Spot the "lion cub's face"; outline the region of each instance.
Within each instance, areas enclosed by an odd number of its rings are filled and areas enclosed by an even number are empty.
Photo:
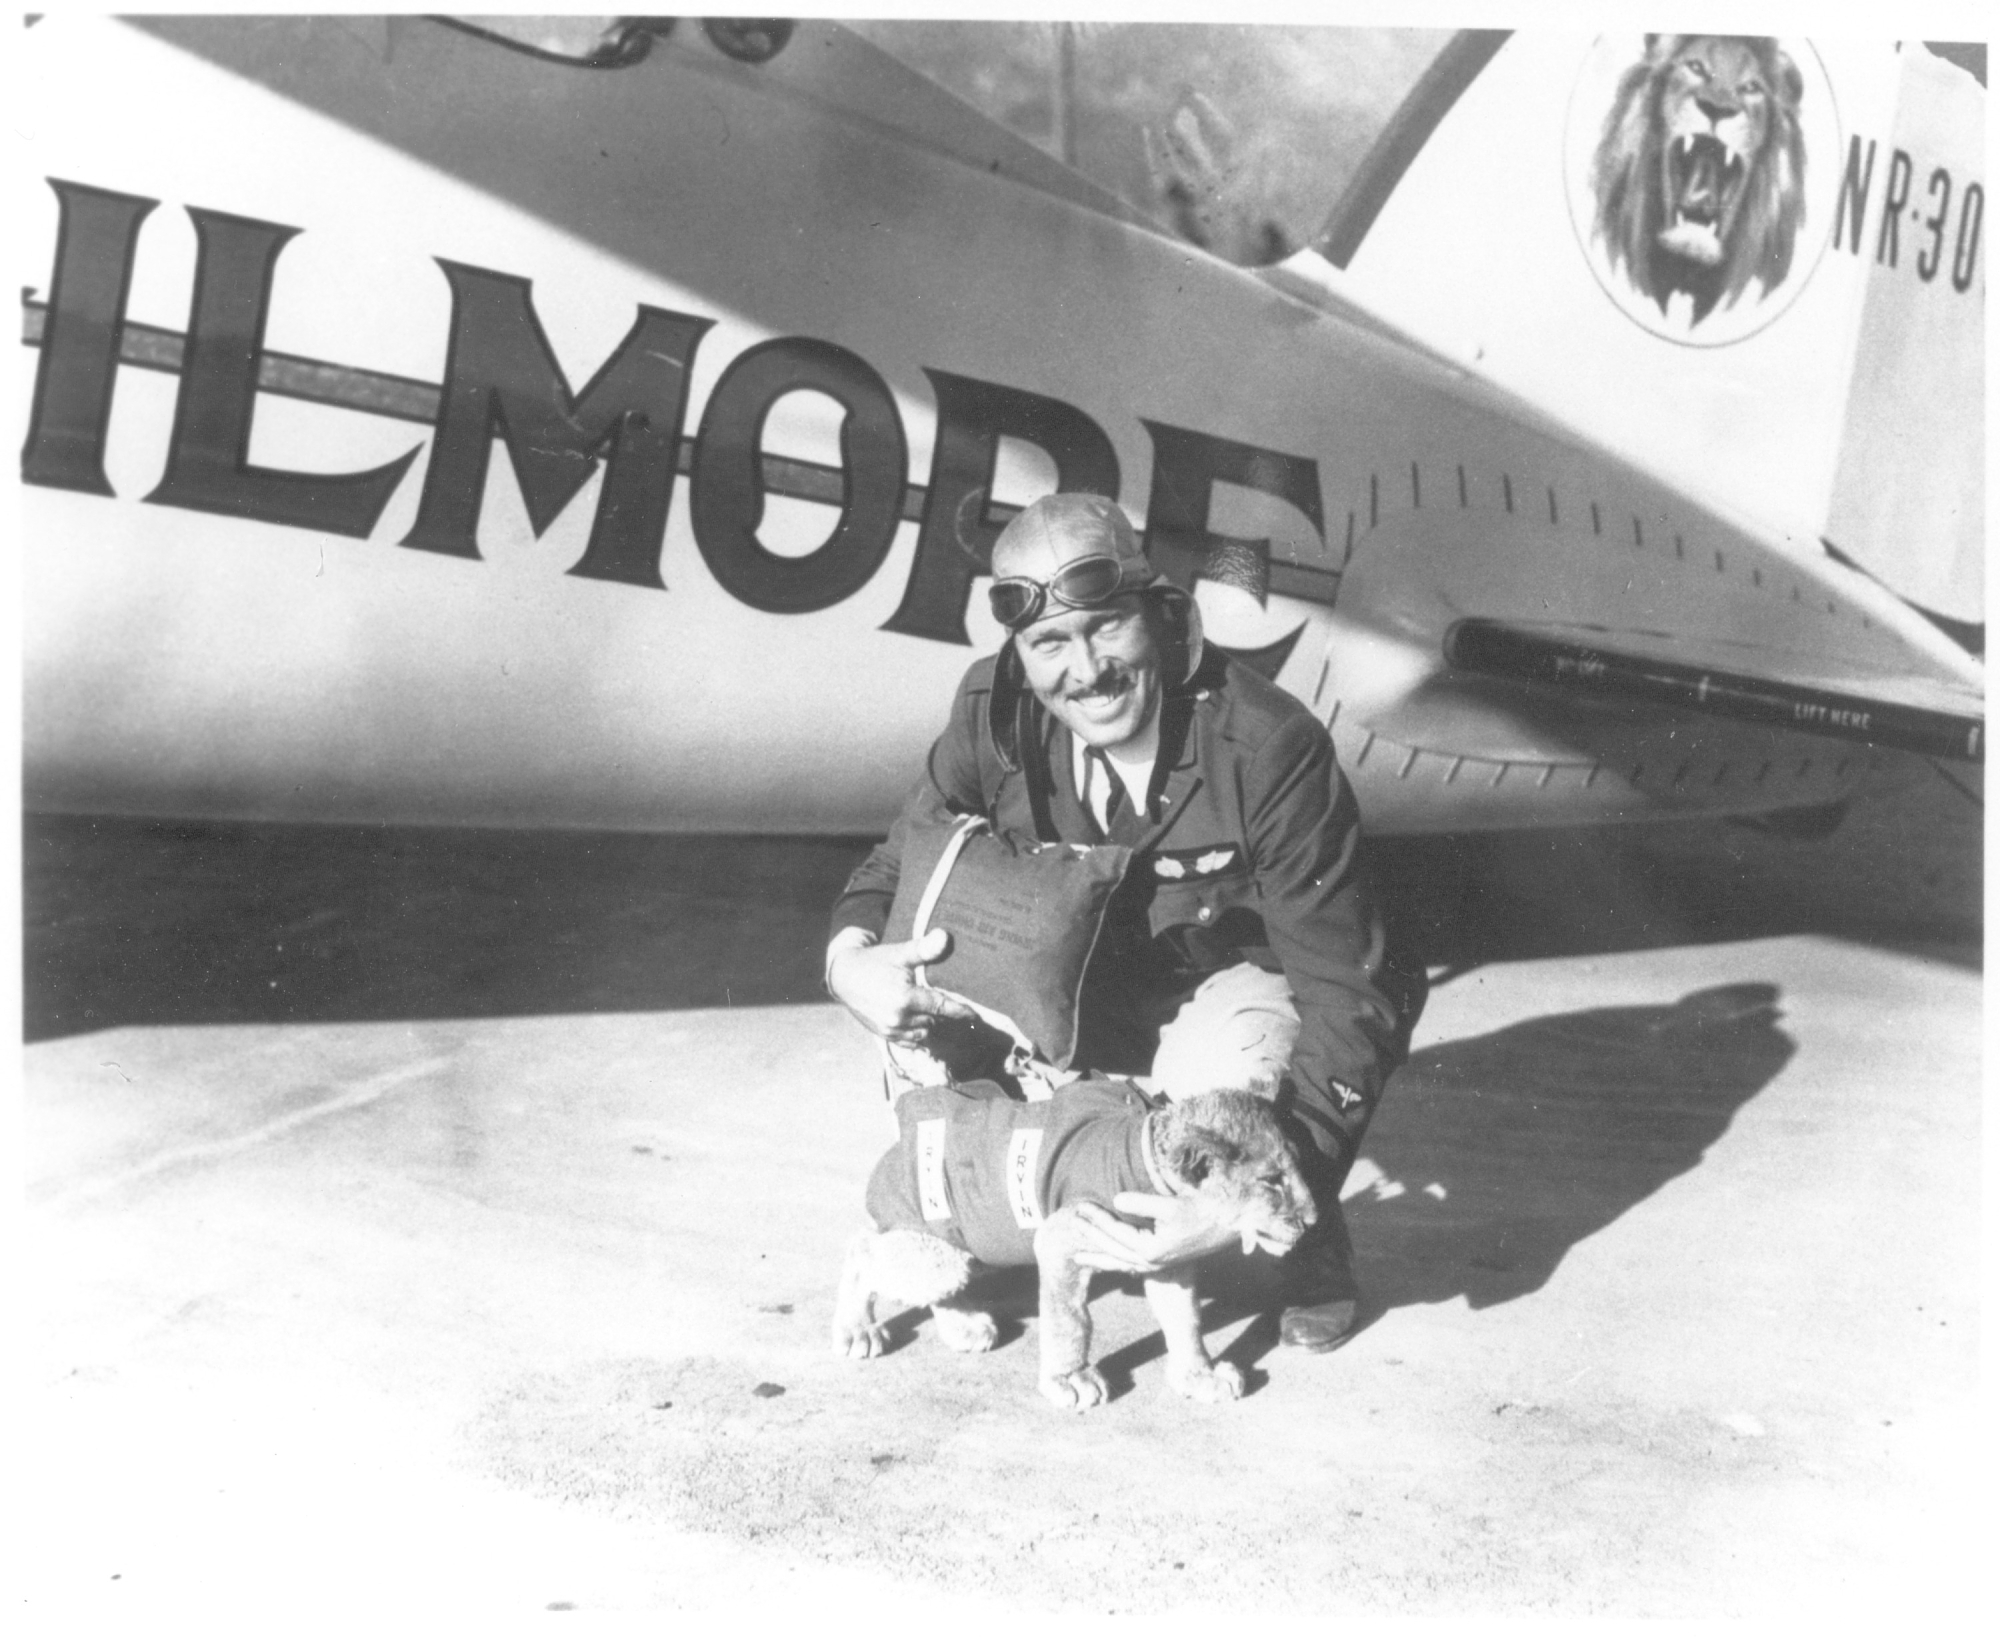
[[[1770,137],[1774,99],[1789,92],[1783,74],[1771,72],[1750,41],[1699,35],[1683,42],[1667,64],[1660,88],[1660,112],[1665,140],[1660,150],[1661,192],[1667,209],[1657,237],[1662,248],[1708,267],[1719,264],[1726,253],[1751,172]]]
[[[1227,1204],[1247,1252],[1260,1247],[1282,1256],[1318,1218],[1309,1189],[1269,1105],[1248,1092],[1209,1092],[1168,1106],[1157,1115],[1157,1151],[1163,1166],[1202,1195]]]

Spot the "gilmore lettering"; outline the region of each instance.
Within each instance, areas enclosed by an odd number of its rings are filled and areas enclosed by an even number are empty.
[[[991,517],[992,488],[1003,436],[1034,444],[1055,462],[1058,490],[1095,492],[1115,498],[1120,490],[1119,465],[1110,438],[1096,422],[1072,405],[1040,394],[926,368],[937,402],[937,425],[931,469],[915,557],[902,600],[882,629],[944,642],[970,644],[964,618],[975,579],[986,573],[992,545],[1002,525]]]
[[[161,483],[145,499],[151,503],[362,538],[370,533],[422,445],[378,468],[346,475],[289,472],[251,464],[248,458],[263,341],[277,257],[298,229],[189,206],[198,237],[195,284],[167,462]]]
[[[606,472],[588,545],[570,573],[663,590],[659,561],[676,472],[676,458],[693,352],[712,321],[641,305],[631,331],[579,394],[572,394],[532,304],[530,280],[438,259],[453,292],[453,317],[438,426],[417,518],[402,545],[477,559],[476,533],[494,439],[505,443],[535,536],[543,534],[606,457]]]
[[[573,390],[539,319],[528,278],[438,258],[452,301],[445,369],[416,517],[400,545],[473,561],[494,444],[506,450],[533,533],[541,537],[601,467],[604,479],[586,547],[570,574],[664,591],[660,561],[678,470],[688,456],[690,531],[708,570],[732,597],[765,613],[811,613],[847,600],[877,575],[903,522],[909,446],[894,393],[869,362],[832,342],[795,335],[754,345],[729,362],[710,393],[696,438],[686,439],[689,381],[698,348],[715,321],[641,304],[629,332],[580,390]],[[258,395],[266,371],[264,343],[279,258],[299,228],[188,206],[197,239],[196,270],[164,473],[147,502],[362,538],[372,533],[422,445],[371,471],[325,474],[254,466],[248,458]],[[966,612],[1006,513],[992,498],[1002,438],[1031,444],[1052,459],[1059,489],[1119,495],[1120,464],[1108,433],[1075,405],[1019,388],[927,368],[936,401],[936,436],[909,577],[885,630],[931,641],[967,644]],[[24,482],[115,497],[103,465],[140,228],[158,201],[50,179],[61,209],[57,248],[22,466]],[[1227,483],[1286,500],[1324,537],[1318,469],[1314,460],[1145,420],[1154,455],[1146,541],[1165,573],[1186,586],[1206,572],[1266,594],[1271,543],[1216,534],[1209,524],[1215,485]],[[824,393],[841,407],[837,496],[815,476],[808,488],[840,514],[825,543],[801,557],[771,552],[758,537],[771,475],[762,447],[770,413],[788,393]],[[423,422],[431,417],[422,383],[396,381],[420,406],[378,410]],[[172,353],[147,364],[175,370]]]
[[[1146,546],[1161,573],[1187,586],[1210,563],[1218,548],[1231,547],[1250,553],[1267,585],[1270,540],[1247,541],[1211,532],[1209,518],[1216,482],[1226,482],[1284,499],[1309,519],[1317,536],[1325,538],[1317,465],[1315,461],[1141,418],[1154,447],[1154,472],[1147,513]]]
[[[116,376],[118,354],[140,224],[159,202],[50,178],[59,206],[57,250],[22,465],[23,482],[113,497],[114,492],[103,470],[104,446]]]
[[[906,437],[892,393],[876,371],[855,354],[829,342],[796,337],[756,345],[734,359],[715,386],[703,416],[694,467],[691,515],[697,546],[719,585],[753,608],[772,613],[810,613],[839,603],[868,583],[891,548],[898,524],[907,463]],[[771,410],[782,397],[800,390],[818,391],[838,401],[846,412],[839,436],[843,464],[841,518],[829,539],[810,555],[795,559],[770,552],[756,537],[763,510],[762,431]]]

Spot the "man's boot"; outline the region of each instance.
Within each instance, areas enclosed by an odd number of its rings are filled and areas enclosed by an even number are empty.
[[[1280,1341],[1285,1345],[1315,1352],[1332,1350],[1346,1340],[1355,1327],[1359,1292],[1352,1273],[1352,1248],[1337,1195],[1319,1207],[1319,1219],[1283,1259],[1286,1304],[1280,1319]]]

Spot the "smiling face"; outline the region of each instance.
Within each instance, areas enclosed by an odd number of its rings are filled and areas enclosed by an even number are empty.
[[[1021,631],[1013,638],[1028,684],[1038,700],[1083,743],[1103,750],[1126,743],[1145,730],[1156,714],[1162,693],[1161,651],[1146,598],[1136,593],[1120,596],[1097,608],[1060,610]]]

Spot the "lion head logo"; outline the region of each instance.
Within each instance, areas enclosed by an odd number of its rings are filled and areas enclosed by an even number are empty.
[[[1719,305],[1733,304],[1755,282],[1767,294],[1787,278],[1805,211],[1806,146],[1800,120],[1805,82],[1791,58],[1770,38],[1651,34],[1641,60],[1623,72],[1596,146],[1590,173],[1595,199],[1594,228],[1612,268],[1665,314],[1674,296],[1685,293],[1691,303],[1690,325],[1697,325]]]

